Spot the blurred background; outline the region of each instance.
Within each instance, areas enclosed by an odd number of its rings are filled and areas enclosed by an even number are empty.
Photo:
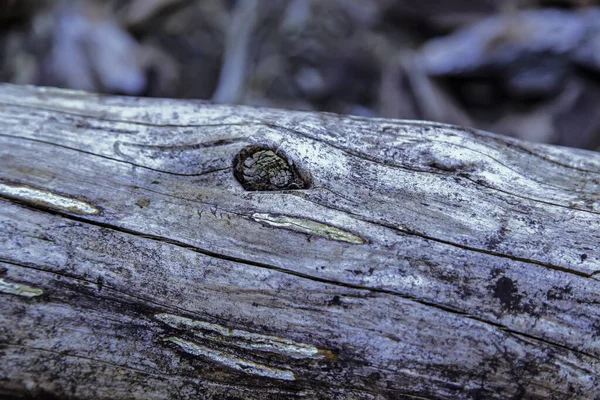
[[[381,117],[431,120],[469,126],[532,141],[600,150],[600,9],[595,1],[571,0],[553,1],[433,0],[0,0],[0,81],[21,84],[47,85],[114,94],[203,99],[219,102]]]

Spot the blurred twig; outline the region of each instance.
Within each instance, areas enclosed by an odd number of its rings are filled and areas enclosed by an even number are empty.
[[[233,10],[226,38],[226,46],[222,68],[217,88],[213,96],[212,100],[219,103],[235,103],[239,100],[243,90],[245,77],[247,72],[248,66],[249,49],[251,44],[252,35],[258,18],[259,10],[258,12],[259,5],[258,0],[240,0]]]

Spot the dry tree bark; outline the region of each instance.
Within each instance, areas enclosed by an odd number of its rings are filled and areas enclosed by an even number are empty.
[[[99,96],[73,91],[0,85],[0,395],[10,398],[121,399],[290,399],[600,399],[600,154],[530,143],[449,125],[209,104],[198,101]]]

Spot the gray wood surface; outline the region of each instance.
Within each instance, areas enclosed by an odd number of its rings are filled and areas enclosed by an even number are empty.
[[[72,91],[0,85],[0,398],[129,399],[600,399],[600,154],[530,143],[449,125],[209,104],[192,101],[101,96]],[[234,160],[252,148],[280,157],[269,164],[297,184],[277,186],[268,168],[253,176],[250,161],[234,176]],[[266,184],[244,189],[238,178],[263,179]]]

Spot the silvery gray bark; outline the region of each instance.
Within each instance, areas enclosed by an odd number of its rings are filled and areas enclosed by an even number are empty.
[[[99,96],[73,91],[4,85],[0,87],[0,392],[8,397],[183,399],[201,398],[444,399],[594,399],[600,388],[600,281],[600,155],[591,152],[527,143],[466,128],[427,122],[378,119],[210,104],[195,101]],[[278,172],[293,164],[306,186],[246,190],[234,175],[234,157],[253,145],[281,155]]]

